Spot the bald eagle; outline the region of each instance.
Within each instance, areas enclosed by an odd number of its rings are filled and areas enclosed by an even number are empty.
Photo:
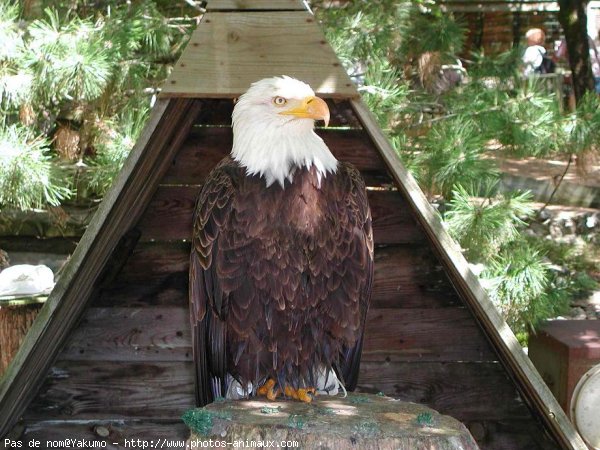
[[[364,183],[359,173],[352,165],[337,161],[321,138],[314,131],[314,120],[329,121],[329,109],[307,84],[286,76],[263,79],[254,83],[237,101],[232,115],[233,147],[230,154],[213,169],[202,189],[195,209],[190,267],[190,308],[196,376],[196,401],[200,407],[219,397],[236,398],[263,395],[272,400],[280,395],[309,402],[315,393],[335,394],[340,389],[352,390],[356,385],[373,276],[373,243],[371,217]]]

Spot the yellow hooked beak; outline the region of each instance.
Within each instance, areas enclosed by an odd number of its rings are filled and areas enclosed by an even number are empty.
[[[323,120],[326,126],[328,126],[330,115],[329,109],[325,101],[320,98],[312,96],[304,98],[299,106],[279,112],[282,115],[292,115],[301,118],[310,118],[316,120]]]

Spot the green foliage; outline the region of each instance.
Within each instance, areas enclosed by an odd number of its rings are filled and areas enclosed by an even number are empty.
[[[460,23],[449,12],[442,12],[438,5],[432,2],[425,7],[415,1],[412,8],[408,9],[406,20],[398,24],[402,39],[399,49],[399,56],[403,59],[407,57],[412,59],[427,52],[439,52],[445,54],[455,55],[462,50],[466,34],[466,28]]]
[[[17,125],[6,127],[0,127],[0,205],[26,210],[40,208],[47,203],[57,205],[70,194],[68,188],[61,183],[61,178],[52,164],[48,153],[48,143],[43,137],[32,137],[29,131]]]
[[[388,59],[394,52],[400,38],[399,25],[409,19],[409,11],[414,7],[410,0],[399,1],[387,0],[358,0],[356,1],[348,2],[339,8],[328,8],[326,1],[315,4],[316,13],[323,22],[327,39],[346,68],[352,73],[358,63],[361,67],[368,66],[372,60]]]
[[[509,245],[505,246],[497,256],[492,258],[482,276],[489,287],[488,291],[492,299],[514,332],[523,333],[534,327],[542,320],[548,317],[552,317],[564,312],[567,307],[567,298],[558,286],[554,285],[548,262],[543,261],[543,254],[524,240],[518,240]]]
[[[553,274],[552,283],[555,288],[554,290],[569,298],[580,298],[590,294],[600,286],[587,272],[593,272],[598,270],[597,254],[594,257],[594,245],[583,240],[577,245],[570,244],[550,239],[541,240],[529,238],[530,245],[536,245],[540,250],[553,265],[552,274]]]
[[[24,21],[16,2],[0,4],[0,109],[3,113],[5,126],[19,122],[29,129],[28,136],[41,136],[36,142],[44,142],[44,158],[59,160],[65,182],[58,182],[55,177],[48,177],[47,196],[32,202],[39,208],[66,199],[65,195],[59,195],[64,184],[70,183],[78,192],[70,198],[85,202],[88,195],[103,195],[123,163],[147,117],[147,112],[156,95],[155,89],[167,75],[195,22],[185,17],[169,18],[157,1],[144,0],[133,2],[104,2],[102,8],[85,1],[40,2],[33,5],[41,10],[32,14],[32,5],[26,6],[29,21]],[[5,194],[0,201],[0,206],[28,208],[32,205],[30,183],[23,175],[40,170],[39,159],[22,157],[19,170],[13,173],[11,195],[25,195],[20,200]],[[71,144],[55,138],[60,129],[69,129],[77,149],[67,149]],[[33,145],[31,154],[39,154],[39,149]],[[28,137],[24,142],[31,146],[34,141]],[[81,158],[76,164],[71,164],[74,157]],[[181,15],[181,6],[175,9]]]
[[[588,92],[579,102],[575,111],[570,117],[565,127],[565,130],[568,136],[573,153],[580,153],[591,150],[600,150],[600,100],[598,95],[593,92]]]
[[[94,100],[100,96],[107,84],[110,76],[111,64],[99,28],[89,20],[76,18],[62,23],[58,13],[49,8],[45,12],[45,18],[36,20],[28,27],[29,38],[27,46],[27,61],[35,76],[44,85],[38,87],[37,92],[43,101],[51,101],[55,103],[68,99],[77,102]]]
[[[380,1],[372,2],[360,1],[346,2],[343,7],[321,8],[317,11],[325,26],[326,35],[351,75],[358,82],[361,93],[383,129],[389,132],[392,144],[425,191],[432,195],[441,195],[446,208],[445,219],[451,233],[461,244],[469,261],[486,264],[482,276],[494,301],[517,334],[523,336],[540,320],[562,312],[569,298],[591,285],[584,269],[570,270],[568,276],[554,268],[565,263],[565,256],[547,259],[553,252],[536,242],[525,241],[525,230],[532,217],[531,195],[522,193],[497,194],[498,170],[493,156],[500,152],[514,156],[537,157],[563,153],[567,151],[584,152],[596,149],[600,131],[598,97],[591,96],[581,103],[576,114],[568,117],[561,113],[553,88],[546,80],[523,79],[519,72],[523,49],[518,48],[491,56],[475,51],[462,60],[468,71],[468,79],[455,85],[443,83],[445,75],[457,75],[451,70],[460,70],[459,57],[465,37],[464,27],[448,14],[443,14],[435,2],[407,1],[400,2]]]
[[[400,73],[387,60],[383,59],[374,64],[368,66],[364,78],[364,85],[359,88],[365,103],[376,116],[377,120],[381,123],[386,123],[390,117],[394,117],[401,112],[404,106],[402,99],[408,96],[409,88],[402,80]]]
[[[519,156],[544,156],[562,150],[563,138],[562,133],[562,119],[559,112],[558,103],[552,94],[547,94],[537,86],[534,81],[529,81],[525,87],[519,90],[515,96],[504,102],[497,116],[497,121],[492,117],[489,131],[503,144]]]
[[[431,193],[439,193],[446,198],[451,198],[453,187],[459,183],[472,184],[479,181],[492,180],[498,178],[498,171],[490,160],[480,157],[485,149],[485,139],[479,131],[474,121],[465,117],[456,117],[435,123],[428,134],[422,140],[419,153],[415,157],[415,166],[419,168],[416,176],[426,190]]]
[[[513,49],[490,56],[478,51],[474,51],[470,56],[469,75],[474,83],[481,85],[485,85],[487,83],[489,87],[493,86],[504,90],[509,89],[519,83],[519,73],[518,68],[522,63],[521,58],[524,50],[520,47],[515,47]]]
[[[114,118],[113,122],[105,124],[108,130],[98,141],[95,157],[90,159],[92,166],[90,186],[97,194],[102,195],[106,192],[119,172],[126,158],[136,142],[144,126],[148,116],[149,110],[146,108],[139,109],[129,108],[124,110],[122,114]]]
[[[17,21],[19,17],[19,7],[17,2],[11,2],[5,1],[0,4],[0,61],[17,57],[22,49],[23,44],[21,32],[19,30]]]
[[[516,193],[492,195],[497,185],[488,183],[483,185],[479,183],[467,190],[459,184],[454,191],[452,200],[448,203],[449,211],[445,214],[444,219],[449,228],[450,233],[462,246],[468,259],[475,262],[483,262],[497,254],[503,246],[518,238],[522,227],[526,224],[525,219],[532,215],[531,197],[529,193]],[[482,190],[485,196],[482,200],[476,197]]]

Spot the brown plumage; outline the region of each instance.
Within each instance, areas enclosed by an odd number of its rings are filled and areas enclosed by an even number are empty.
[[[245,388],[251,383],[250,395],[269,378],[276,380],[281,388],[315,386],[318,369],[334,370],[348,390],[356,386],[365,321],[373,276],[373,243],[371,221],[364,184],[357,170],[348,164],[338,162],[335,172],[322,176],[315,166],[293,167],[285,183],[267,185],[261,174],[247,175],[247,167],[227,156],[210,174],[200,194],[195,212],[190,272],[190,298],[194,353],[197,375],[197,403],[202,406],[227,393],[231,381],[235,379]]]

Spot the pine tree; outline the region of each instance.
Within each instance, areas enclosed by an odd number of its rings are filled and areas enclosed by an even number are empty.
[[[38,2],[27,11],[26,22],[17,2],[4,2],[0,7],[0,107],[4,116],[0,126],[0,151],[19,143],[12,151],[23,151],[23,157],[17,158],[0,156],[12,165],[14,171],[0,173],[0,184],[12,186],[12,190],[0,199],[0,208],[36,208],[68,201],[87,202],[103,195],[117,173],[144,123],[159,86],[168,74],[195,23],[193,16],[169,17],[162,10],[181,13],[181,8],[173,10],[168,1],[164,10],[154,1],[124,2],[106,1],[92,4],[83,0],[72,2]],[[23,176],[41,169],[34,161],[50,162],[62,171],[62,178],[47,176],[45,188],[46,198],[33,201],[28,192],[32,192],[31,180]],[[27,155],[44,155],[36,159]]]
[[[496,55],[471,54],[464,61],[459,57],[466,31],[450,14],[442,12],[435,3],[406,0],[402,2],[378,2],[353,1],[332,7],[328,2],[317,2],[316,10],[323,23],[327,37],[342,60],[350,76],[354,78],[365,101],[373,109],[381,127],[387,132],[394,147],[430,198],[440,202],[449,231],[461,244],[470,263],[485,265],[481,277],[495,303],[514,330],[523,336],[541,320],[564,311],[573,284],[578,284],[570,274],[557,274],[548,263],[548,252],[527,236],[527,226],[534,216],[529,194],[520,192],[501,194],[498,190],[499,171],[492,155],[499,152],[516,157],[557,155],[575,151],[584,156],[584,149],[597,149],[599,123],[597,98],[586,100],[572,117],[561,113],[558,98],[536,79],[523,80],[518,70],[523,49],[518,48]],[[555,255],[552,262],[566,262]]]

